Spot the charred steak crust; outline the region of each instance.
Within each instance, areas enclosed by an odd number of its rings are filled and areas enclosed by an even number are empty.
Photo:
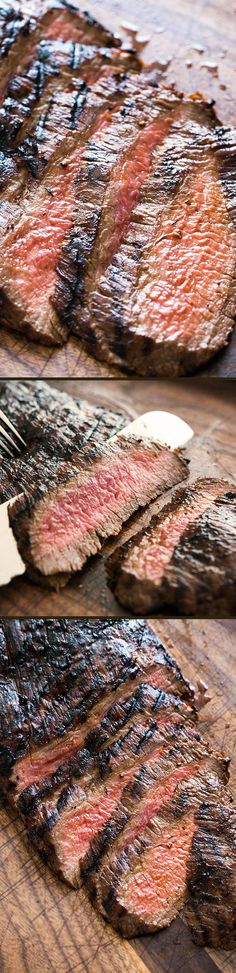
[[[9,681],[18,710],[18,721],[14,717],[15,709],[11,707],[11,698],[9,689],[9,708],[1,704],[1,733],[2,755],[1,772],[8,775],[9,763],[9,745],[11,749],[11,767],[20,755],[55,739],[60,739],[75,725],[85,723],[92,708],[109,696],[111,705],[116,690],[120,689],[121,700],[125,689],[137,676],[141,682],[156,665],[166,666],[180,696],[192,702],[193,690],[156,635],[141,621],[112,620],[102,621],[98,620],[81,622],[64,619],[30,619],[23,621],[6,621],[1,623],[1,642],[0,669],[4,694],[8,694]]]
[[[209,479],[198,479],[192,486],[178,489],[170,503],[163,507],[160,514],[153,516],[149,524],[123,545],[119,544],[107,561],[108,583],[121,604],[138,613],[154,611],[171,606],[181,614],[200,614],[215,615],[216,611],[223,615],[234,614],[236,578],[235,572],[236,534],[236,487],[224,480]]]
[[[0,497],[2,503],[14,496],[16,492],[25,492],[33,497],[35,489],[38,497],[51,486],[60,482],[60,468],[74,469],[74,462],[82,447],[104,442],[117,433],[127,424],[128,416],[120,409],[114,411],[88,403],[86,400],[76,400],[66,393],[49,386],[46,382],[44,381],[6,382],[0,388],[0,404],[3,411],[10,416],[15,427],[26,443],[28,449],[12,461],[9,475],[9,465],[4,454],[1,454],[0,481]]]
[[[214,946],[232,942],[235,889],[233,847],[235,821],[226,786],[228,779],[228,761],[224,754],[213,754],[197,730],[194,692],[158,638],[143,621],[111,620],[76,621],[65,619],[31,619],[20,622],[2,621],[0,627],[0,772],[3,791],[22,816],[29,836],[44,857],[65,880],[76,887],[83,880],[98,911],[126,936],[141,932],[149,932],[168,924],[187,901],[187,918],[198,940]],[[216,859],[220,864],[220,894],[217,898],[213,922],[208,908]],[[204,872],[198,870],[200,861],[204,860]],[[226,883],[229,896],[224,909]],[[223,889],[223,874],[226,867],[227,879]]]
[[[211,948],[216,948],[223,935],[226,949],[234,949],[236,939],[236,886],[235,881],[236,859],[236,813],[234,807],[225,806],[219,803],[213,808],[206,803],[200,807],[198,815],[198,828],[193,840],[192,848],[188,866],[188,888],[187,919],[195,942],[199,945],[205,945]]]

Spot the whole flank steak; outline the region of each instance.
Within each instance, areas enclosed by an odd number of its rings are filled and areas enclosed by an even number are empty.
[[[98,912],[125,936],[154,931],[168,925],[184,904],[193,935],[203,944],[219,946],[235,941],[235,837],[234,812],[227,787],[229,762],[224,753],[213,753],[198,732],[194,692],[159,639],[142,620],[131,621],[50,619],[0,622],[0,773],[3,792],[23,818],[28,835],[51,866],[70,884],[77,888],[83,881]],[[217,855],[221,874],[214,919],[210,916],[208,890],[211,894],[212,868]],[[204,858],[204,874],[199,867],[201,854]]]
[[[0,294],[1,320],[3,325],[44,343],[59,344],[66,341],[71,331],[85,342],[94,356],[140,374],[178,375],[192,372],[225,344],[233,327],[236,303],[235,284],[236,213],[235,208],[235,133],[219,125],[213,110],[199,95],[183,96],[153,82],[132,51],[121,50],[117,38],[65,0],[33,2],[24,5],[5,3],[0,11],[3,56],[0,60]]]
[[[206,613],[207,617],[218,614],[227,616],[235,614],[236,584],[236,487],[223,480],[209,479],[196,480],[194,485],[177,491],[172,501],[163,507],[160,514],[154,516],[147,527],[139,532],[127,543],[118,545],[107,561],[108,582],[121,604],[140,614],[156,611],[169,607],[179,614],[197,615]]]

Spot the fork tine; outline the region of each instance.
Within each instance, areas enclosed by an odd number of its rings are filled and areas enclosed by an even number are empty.
[[[12,448],[17,450],[17,452],[20,452],[20,449],[17,443],[15,443],[13,439],[6,431],[2,425],[0,425],[0,433],[3,437],[5,439],[14,447]]]
[[[13,458],[13,454],[12,452],[7,446],[5,442],[1,442],[1,439],[0,442],[0,450],[7,453],[11,458]]]
[[[14,434],[21,442],[25,447],[26,445],[26,444],[24,440],[18,432],[10,421],[5,415],[1,409],[0,410],[0,417],[4,422],[11,430]]]

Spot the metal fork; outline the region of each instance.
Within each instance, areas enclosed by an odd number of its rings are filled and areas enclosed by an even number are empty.
[[[6,453],[14,459],[15,453],[21,453],[22,446],[27,446],[24,440],[17,431],[14,426],[0,408],[0,449]],[[11,430],[12,435],[10,435],[7,429]],[[5,425],[7,428],[6,430]]]

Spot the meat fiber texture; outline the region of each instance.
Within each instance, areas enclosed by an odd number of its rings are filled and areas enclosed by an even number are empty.
[[[3,58],[0,62],[0,139],[1,232],[0,263],[2,324],[36,340],[53,344],[65,342],[71,330],[84,340],[94,356],[141,374],[177,375],[192,372],[225,344],[233,327],[235,312],[235,253],[236,231],[235,192],[235,133],[219,125],[212,109],[200,96],[183,97],[152,81],[133,53],[122,50],[115,37],[87,16],[61,2],[33,5],[4,7],[1,20]]]
[[[0,473],[0,503],[8,500],[21,493],[28,498],[28,504],[32,509],[38,500],[47,494],[49,490],[57,487],[76,472],[79,454],[83,450],[83,457],[96,444],[102,444],[126,425],[128,416],[120,410],[114,411],[90,404],[84,400],[77,400],[41,381],[20,382],[5,382],[0,391],[0,407],[11,420],[15,427],[26,443],[26,449],[22,450],[18,458],[11,460],[11,469],[5,455],[1,454]],[[58,585],[58,578],[51,581]]]
[[[0,632],[0,772],[3,792],[22,817],[28,834],[46,860],[71,885],[77,888],[83,882],[98,912],[125,936],[157,930],[169,924],[183,905],[194,937],[203,944],[217,946],[235,943],[235,814],[227,787],[229,762],[224,753],[214,754],[198,732],[194,691],[159,639],[143,621],[110,620],[29,619],[25,621],[1,621]],[[212,915],[209,898],[212,894],[216,907]],[[216,891],[214,877],[216,868],[220,878]]]
[[[171,487],[186,478],[188,471],[187,461],[177,453],[152,442],[132,437],[126,438],[121,435],[99,446],[97,437],[73,454],[70,464],[63,462],[59,465],[53,482],[42,473],[42,482],[38,483],[36,478],[34,490],[28,489],[10,506],[9,518],[20,553],[27,567],[36,569],[43,576],[50,577],[80,570],[90,556],[99,552],[108,538],[118,535],[123,524],[127,522],[132,514]]]
[[[160,514],[152,518],[148,527],[140,531],[127,543],[118,545],[107,562],[108,581],[119,602],[134,613],[141,614],[170,609],[179,615],[226,616],[235,616],[236,578],[236,486],[224,480],[209,479],[197,480],[191,488],[178,490],[172,501],[163,507]]]

